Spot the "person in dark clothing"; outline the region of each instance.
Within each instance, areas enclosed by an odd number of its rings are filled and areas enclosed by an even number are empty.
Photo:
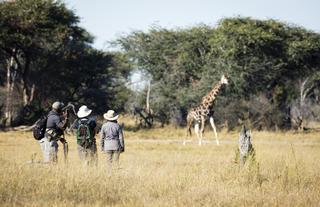
[[[45,137],[40,140],[40,145],[43,155],[44,159],[44,163],[57,162],[58,143],[57,142],[59,139],[63,144],[65,153],[65,157],[66,155],[68,146],[66,141],[64,137],[64,130],[66,129],[68,122],[68,114],[69,113],[65,112],[62,113],[62,109],[64,106],[64,104],[60,102],[54,102],[52,106],[52,110],[49,112],[47,120],[46,128]],[[63,122],[60,117],[61,113],[62,114],[64,118]]]
[[[104,123],[101,129],[100,137],[100,141],[101,149],[102,153],[106,153],[107,163],[111,164],[114,158],[115,163],[118,164],[119,160],[120,153],[125,151],[124,150],[124,138],[121,126],[117,123],[117,120],[119,116],[113,110],[109,110],[108,112],[104,114],[104,118],[108,121]]]
[[[98,131],[98,127],[94,118],[93,117],[89,117],[92,111],[93,110],[89,109],[86,105],[82,105],[77,113],[78,119],[75,125],[75,127],[77,130],[77,145],[78,153],[80,160],[83,160],[85,165],[91,164],[93,163],[97,165],[97,149],[95,135]],[[87,131],[87,126],[88,128],[89,131]],[[83,129],[80,128],[82,127]]]

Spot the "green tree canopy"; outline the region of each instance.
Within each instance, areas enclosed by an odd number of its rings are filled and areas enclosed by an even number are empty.
[[[12,103],[11,95],[13,90],[21,99],[21,107],[16,111],[14,124],[19,124],[39,117],[41,111],[49,109],[53,101],[58,100],[75,103],[76,105],[85,104],[94,108],[96,112],[103,112],[111,108],[123,110],[125,100],[129,97],[130,91],[124,86],[131,71],[131,65],[125,56],[119,53],[107,53],[94,49],[91,45],[93,38],[86,30],[78,26],[79,19],[72,10],[67,9],[63,1],[45,0],[18,0],[14,1],[0,1],[0,74],[9,74],[6,80],[1,77],[2,85],[7,85],[7,106]],[[121,100],[115,97],[121,95]]]
[[[165,119],[169,120],[171,108],[177,108],[185,114],[190,107],[200,101],[201,97],[207,93],[220,78],[222,74],[227,75],[230,83],[221,93],[214,107],[217,111],[223,111],[221,107],[226,108],[227,105],[241,100],[257,102],[255,98],[262,95],[267,99],[260,99],[268,102],[270,109],[269,113],[284,114],[282,118],[271,117],[270,126],[281,120],[286,116],[285,111],[290,101],[297,97],[298,90],[292,87],[293,83],[303,76],[309,76],[319,69],[320,35],[295,26],[291,26],[274,20],[259,20],[238,17],[222,19],[215,29],[205,25],[200,25],[192,28],[171,30],[155,27],[146,32],[133,32],[127,36],[119,38],[117,42],[131,59],[137,68],[150,75],[153,80],[153,97],[152,102],[157,110],[158,114],[166,114]],[[239,115],[245,111],[231,113],[238,113],[237,117],[250,119],[250,115]],[[234,116],[229,117],[219,114],[224,119],[238,119]],[[250,111],[250,103],[243,110]],[[285,112],[279,113],[279,110]]]

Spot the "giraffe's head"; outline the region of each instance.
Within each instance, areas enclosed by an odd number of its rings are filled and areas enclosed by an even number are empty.
[[[228,79],[224,76],[226,75],[222,75],[221,79],[221,83],[224,84],[228,85],[226,84],[228,84]]]

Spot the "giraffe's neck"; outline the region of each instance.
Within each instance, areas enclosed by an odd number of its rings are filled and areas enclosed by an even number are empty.
[[[222,86],[222,84],[220,80],[215,86],[207,95],[202,98],[201,104],[209,108],[211,106],[212,106],[220,89]]]

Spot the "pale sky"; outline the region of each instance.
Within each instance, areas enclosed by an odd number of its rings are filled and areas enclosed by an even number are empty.
[[[81,18],[80,26],[86,29],[95,39],[93,46],[98,49],[108,51],[107,42],[115,39],[121,35],[128,34],[135,30],[141,30],[147,32],[153,24],[169,29],[180,28],[188,28],[203,23],[215,27],[218,21],[227,17],[236,17],[238,16],[264,20],[268,19],[272,19],[302,27],[315,32],[320,33],[320,0],[64,0],[68,8],[73,10],[77,16]]]

